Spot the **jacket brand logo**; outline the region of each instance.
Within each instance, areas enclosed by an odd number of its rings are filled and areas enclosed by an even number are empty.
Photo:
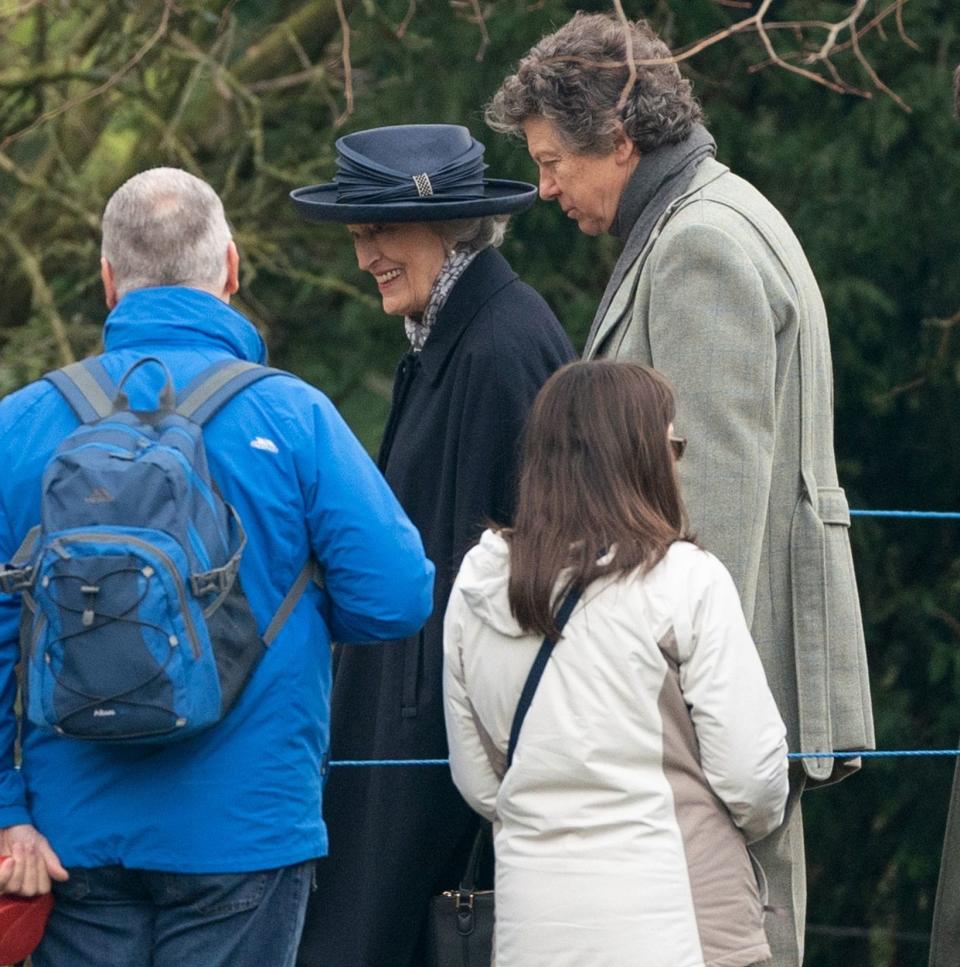
[[[115,498],[104,487],[98,487],[94,489],[84,498],[86,503],[94,504],[112,502]]]
[[[276,444],[271,439],[261,436],[257,436],[250,441],[250,446],[253,448],[276,454],[280,452]]]
[[[116,715],[116,710],[113,709],[97,708],[93,710],[93,717],[112,717]]]

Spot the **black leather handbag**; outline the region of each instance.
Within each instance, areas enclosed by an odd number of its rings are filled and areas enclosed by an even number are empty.
[[[491,967],[494,919],[494,890],[477,890],[476,885],[483,856],[492,848],[490,828],[486,823],[477,834],[461,883],[457,889],[448,891],[432,898],[428,924],[428,964],[432,967]]]
[[[495,919],[494,890],[476,890],[479,871],[487,849],[492,847],[490,825],[484,824],[475,839],[463,878],[457,889],[448,891],[432,898],[428,921],[428,959],[426,967],[490,967],[492,960],[494,923]],[[522,724],[556,641],[545,638],[527,677],[512,724],[507,753],[507,770],[511,764]],[[570,589],[556,617],[557,630],[561,631],[580,597],[580,590]]]

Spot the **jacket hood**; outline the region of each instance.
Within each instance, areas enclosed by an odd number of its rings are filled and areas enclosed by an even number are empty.
[[[133,290],[124,296],[107,318],[104,331],[104,346],[109,351],[133,348],[141,351],[153,346],[160,348],[191,346],[205,347],[216,346],[243,360],[263,364],[267,361],[266,346],[258,331],[245,317],[218,298],[204,291],[183,286],[166,286]]]
[[[508,584],[510,573],[510,556],[508,543],[498,534],[488,530],[483,533],[478,545],[472,549],[465,559],[457,580],[459,588],[467,605],[476,617],[502,635],[513,637],[520,637],[526,634],[519,626],[511,613],[508,596]]]

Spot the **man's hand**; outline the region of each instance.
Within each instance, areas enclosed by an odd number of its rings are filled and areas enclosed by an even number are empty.
[[[50,892],[52,879],[65,882],[69,876],[46,839],[30,824],[20,824],[0,830],[0,855],[7,857],[0,864],[0,894],[12,893],[24,896],[33,896]]]

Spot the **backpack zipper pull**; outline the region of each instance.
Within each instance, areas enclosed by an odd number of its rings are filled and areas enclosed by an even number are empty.
[[[60,539],[57,539],[51,542],[51,549],[63,560],[67,561],[71,560],[71,556],[62,543]]]
[[[95,615],[95,611],[93,606],[96,595],[100,590],[100,587],[96,585],[82,585],[81,590],[88,598],[87,606],[82,613],[82,623],[83,627],[90,627],[93,623]]]

